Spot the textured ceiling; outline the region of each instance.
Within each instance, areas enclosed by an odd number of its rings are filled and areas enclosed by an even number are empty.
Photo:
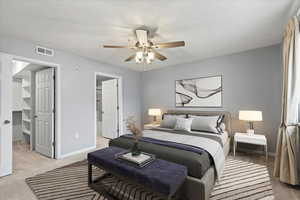
[[[187,1],[179,0],[57,0],[0,0],[0,34],[6,35],[35,42],[41,45],[68,51],[106,63],[122,67],[128,67],[136,70],[156,68],[196,61],[206,58],[229,54],[279,43],[281,39],[284,27],[291,14],[294,13],[298,4],[297,0],[192,0]],[[144,66],[133,63],[124,63],[123,60],[133,53],[132,50],[122,49],[102,49],[101,44],[127,44],[129,39],[133,37],[133,29],[142,25],[146,25],[156,32],[153,41],[162,42],[184,40],[187,46],[182,48],[159,50],[169,59],[164,62],[157,61],[150,65]]]

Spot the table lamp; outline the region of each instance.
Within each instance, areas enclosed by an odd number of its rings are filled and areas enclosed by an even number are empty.
[[[249,129],[247,131],[248,134],[254,134],[254,127],[253,122],[258,121],[262,121],[262,113],[261,111],[247,110],[243,110],[239,111],[239,120],[248,121],[249,123]]]
[[[161,116],[161,110],[156,108],[150,108],[148,111],[148,115],[151,116],[153,116],[153,119],[154,123],[157,123],[157,116]]]

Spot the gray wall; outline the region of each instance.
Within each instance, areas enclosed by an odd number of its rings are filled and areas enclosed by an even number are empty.
[[[142,89],[143,101],[142,109],[145,124],[150,120],[147,114],[147,109],[151,107],[156,107],[165,110],[175,108],[174,81],[180,79],[193,78],[216,75],[223,75],[223,108],[197,108],[197,110],[225,110],[229,111],[233,114],[234,120],[233,128],[237,131],[244,131],[246,128],[244,123],[237,120],[239,110],[244,109],[253,109],[263,111],[264,122],[255,123],[257,131],[266,135],[269,143],[270,151],[275,153],[275,146],[277,135],[277,130],[280,121],[281,103],[282,63],[281,54],[281,49],[280,45],[253,50],[231,55],[209,59],[195,63],[181,65],[145,72],[142,75],[143,85]]]
[[[58,50],[55,51],[55,57],[50,57],[40,56],[35,53],[35,44],[27,41],[12,38],[4,36],[0,36],[0,51],[29,58],[52,62],[61,65],[61,81],[62,85],[61,98],[61,134],[61,153],[66,154],[86,148],[90,148],[94,145],[93,141],[95,132],[95,107],[95,82],[94,72],[112,73],[123,77],[123,106],[124,120],[127,117],[132,115],[139,119],[141,115],[140,80],[140,73],[127,69],[123,69],[113,66],[101,63],[88,59]],[[75,138],[76,133],[79,133],[79,139]]]
[[[56,49],[54,57],[37,56],[34,51],[35,44],[27,41],[0,36],[0,51],[30,58],[57,63],[61,65],[62,96],[61,137],[61,153],[66,154],[92,146],[95,131],[94,120],[94,101],[95,97],[94,78],[94,72],[112,73],[123,77],[123,98],[124,120],[127,116],[134,115],[139,121],[142,111],[144,122],[148,122],[147,109],[151,107],[157,107],[166,110],[175,108],[174,81],[179,79],[192,78],[223,74],[224,97],[223,102],[223,108],[217,109],[198,109],[201,110],[228,110],[236,117],[239,109],[255,109],[263,111],[264,122],[255,124],[258,131],[267,135],[270,146],[270,150],[274,153],[275,149],[277,130],[280,121],[281,87],[281,49],[279,45],[253,50],[232,55],[209,59],[195,63],[179,65],[142,73],[132,71],[101,63],[62,51]],[[234,130],[245,130],[244,123],[235,120]],[[79,135],[79,139],[74,138],[77,132]]]

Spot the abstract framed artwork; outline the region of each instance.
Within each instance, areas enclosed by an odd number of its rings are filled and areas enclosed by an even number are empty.
[[[223,93],[222,76],[221,75],[217,76],[203,77],[191,79],[175,80],[175,97],[176,107],[222,107],[222,91]]]

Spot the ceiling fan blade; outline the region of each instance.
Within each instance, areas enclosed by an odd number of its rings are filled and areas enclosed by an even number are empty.
[[[168,58],[158,52],[152,49],[153,52],[155,57],[156,58],[161,61],[163,61],[167,59]]]
[[[136,33],[137,39],[140,45],[143,46],[148,46],[148,31],[146,30],[138,30],[137,28]]]
[[[132,55],[126,59],[125,58],[125,62],[126,62],[130,61],[134,59],[136,55],[134,55],[136,54]]]
[[[103,45],[103,48],[135,48],[131,46],[119,45]]]
[[[153,45],[153,48],[173,48],[178,47],[185,46],[185,42],[183,41],[177,41],[175,42],[159,43]]]

